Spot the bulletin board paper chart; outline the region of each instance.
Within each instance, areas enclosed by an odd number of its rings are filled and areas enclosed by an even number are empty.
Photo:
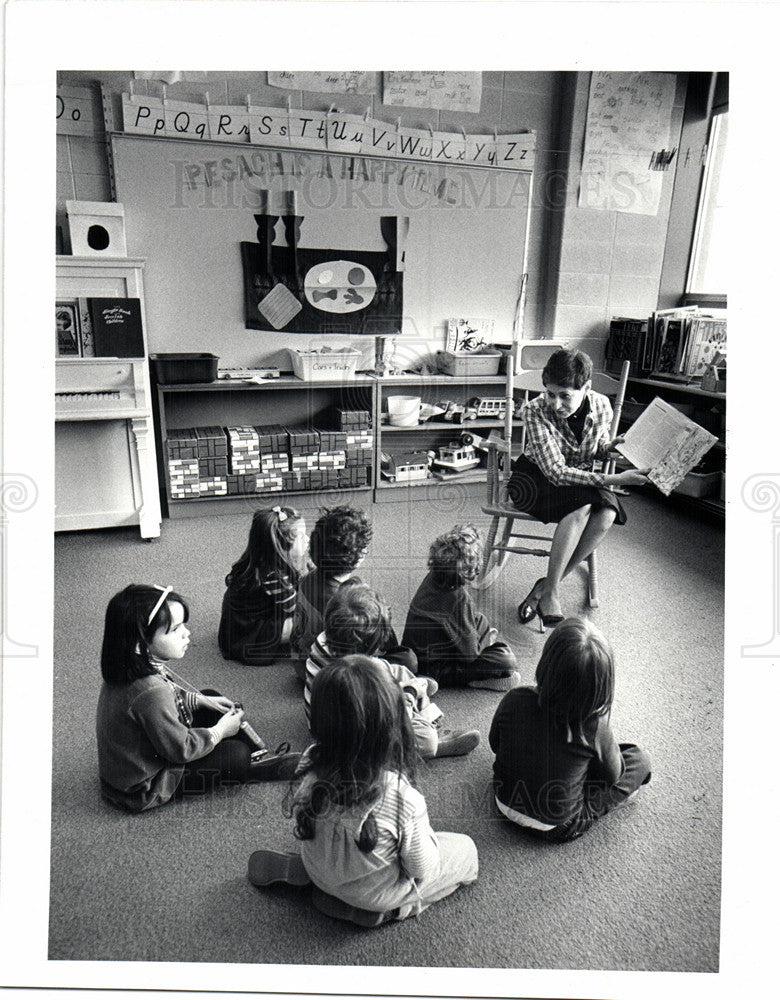
[[[374,94],[378,91],[377,73],[373,71],[268,71],[267,76],[268,85],[279,88],[317,92]]]
[[[638,214],[656,215],[658,211],[664,173],[652,168],[653,154],[669,150],[672,112],[676,83],[674,73],[637,73],[593,72],[591,80],[578,207]]]
[[[461,71],[391,71],[383,73],[383,103],[387,105],[444,110],[479,112],[481,101],[481,72]]]
[[[523,271],[531,186],[531,172],[454,167],[251,147],[113,134],[112,141],[118,199],[124,204],[128,251],[146,257],[145,277],[149,351],[218,352],[225,367],[289,367],[288,347],[339,346],[314,331],[310,335],[273,329],[257,330],[245,327],[240,242],[257,242],[257,215],[265,203],[275,212],[291,189],[296,192],[296,216],[301,216],[300,247],[340,250],[382,251],[386,245],[381,232],[381,216],[409,218],[404,241],[403,316],[401,338],[416,344],[427,340],[443,345],[448,317],[455,315],[491,316],[497,336],[511,336],[518,277]],[[275,244],[284,243],[284,227],[280,221],[275,228]],[[346,252],[337,259],[351,260]]]

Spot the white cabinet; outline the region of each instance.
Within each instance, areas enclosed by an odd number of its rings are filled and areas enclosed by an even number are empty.
[[[143,356],[136,358],[57,358],[55,384],[55,473],[55,531],[138,524],[142,538],[159,537],[161,520],[147,355],[142,269],[143,261],[124,258],[98,259],[61,256],[57,258],[56,300],[100,297],[139,298],[144,331]]]

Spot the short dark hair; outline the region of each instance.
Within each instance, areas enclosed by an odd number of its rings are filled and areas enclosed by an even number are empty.
[[[586,353],[576,350],[561,349],[554,352],[550,357],[542,372],[542,381],[545,386],[551,384],[566,388],[581,389],[592,376],[593,366],[591,359]]]
[[[329,651],[336,656],[344,656],[350,654],[360,654],[382,656],[397,640],[391,624],[391,613],[389,607],[379,594],[367,586],[344,584],[331,598],[325,610],[324,619],[324,628]]]
[[[323,508],[310,536],[310,557],[319,569],[334,576],[355,568],[368,547],[373,534],[373,528],[364,511],[347,506],[338,506],[331,508]]]
[[[428,565],[433,575],[433,582],[443,589],[454,589],[476,578],[478,574],[482,558],[482,545],[477,528],[472,525],[455,525],[452,529],[436,538],[430,547]]]
[[[172,621],[170,603],[181,603],[185,623],[190,618],[187,602],[177,593],[171,590],[149,623],[149,618],[161,596],[161,590],[156,587],[145,585],[130,585],[110,599],[106,610],[101,655],[101,673],[107,684],[125,684],[156,672],[149,659],[148,646],[159,628],[169,629]]]

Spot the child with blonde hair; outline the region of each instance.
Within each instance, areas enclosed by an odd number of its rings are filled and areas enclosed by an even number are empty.
[[[515,655],[482,613],[475,609],[465,586],[478,575],[482,559],[482,548],[478,530],[472,525],[457,525],[435,539],[430,548],[427,574],[411,601],[402,642],[415,651],[421,669],[436,679],[440,685],[456,685],[505,691],[520,684]]]

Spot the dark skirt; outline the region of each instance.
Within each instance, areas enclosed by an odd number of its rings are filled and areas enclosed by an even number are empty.
[[[507,485],[508,496],[514,506],[544,523],[557,522],[574,511],[588,505],[598,508],[609,507],[616,512],[615,524],[626,524],[626,514],[617,496],[609,490],[591,486],[569,485],[557,486],[551,483],[540,469],[523,454],[513,464],[512,474]]]

